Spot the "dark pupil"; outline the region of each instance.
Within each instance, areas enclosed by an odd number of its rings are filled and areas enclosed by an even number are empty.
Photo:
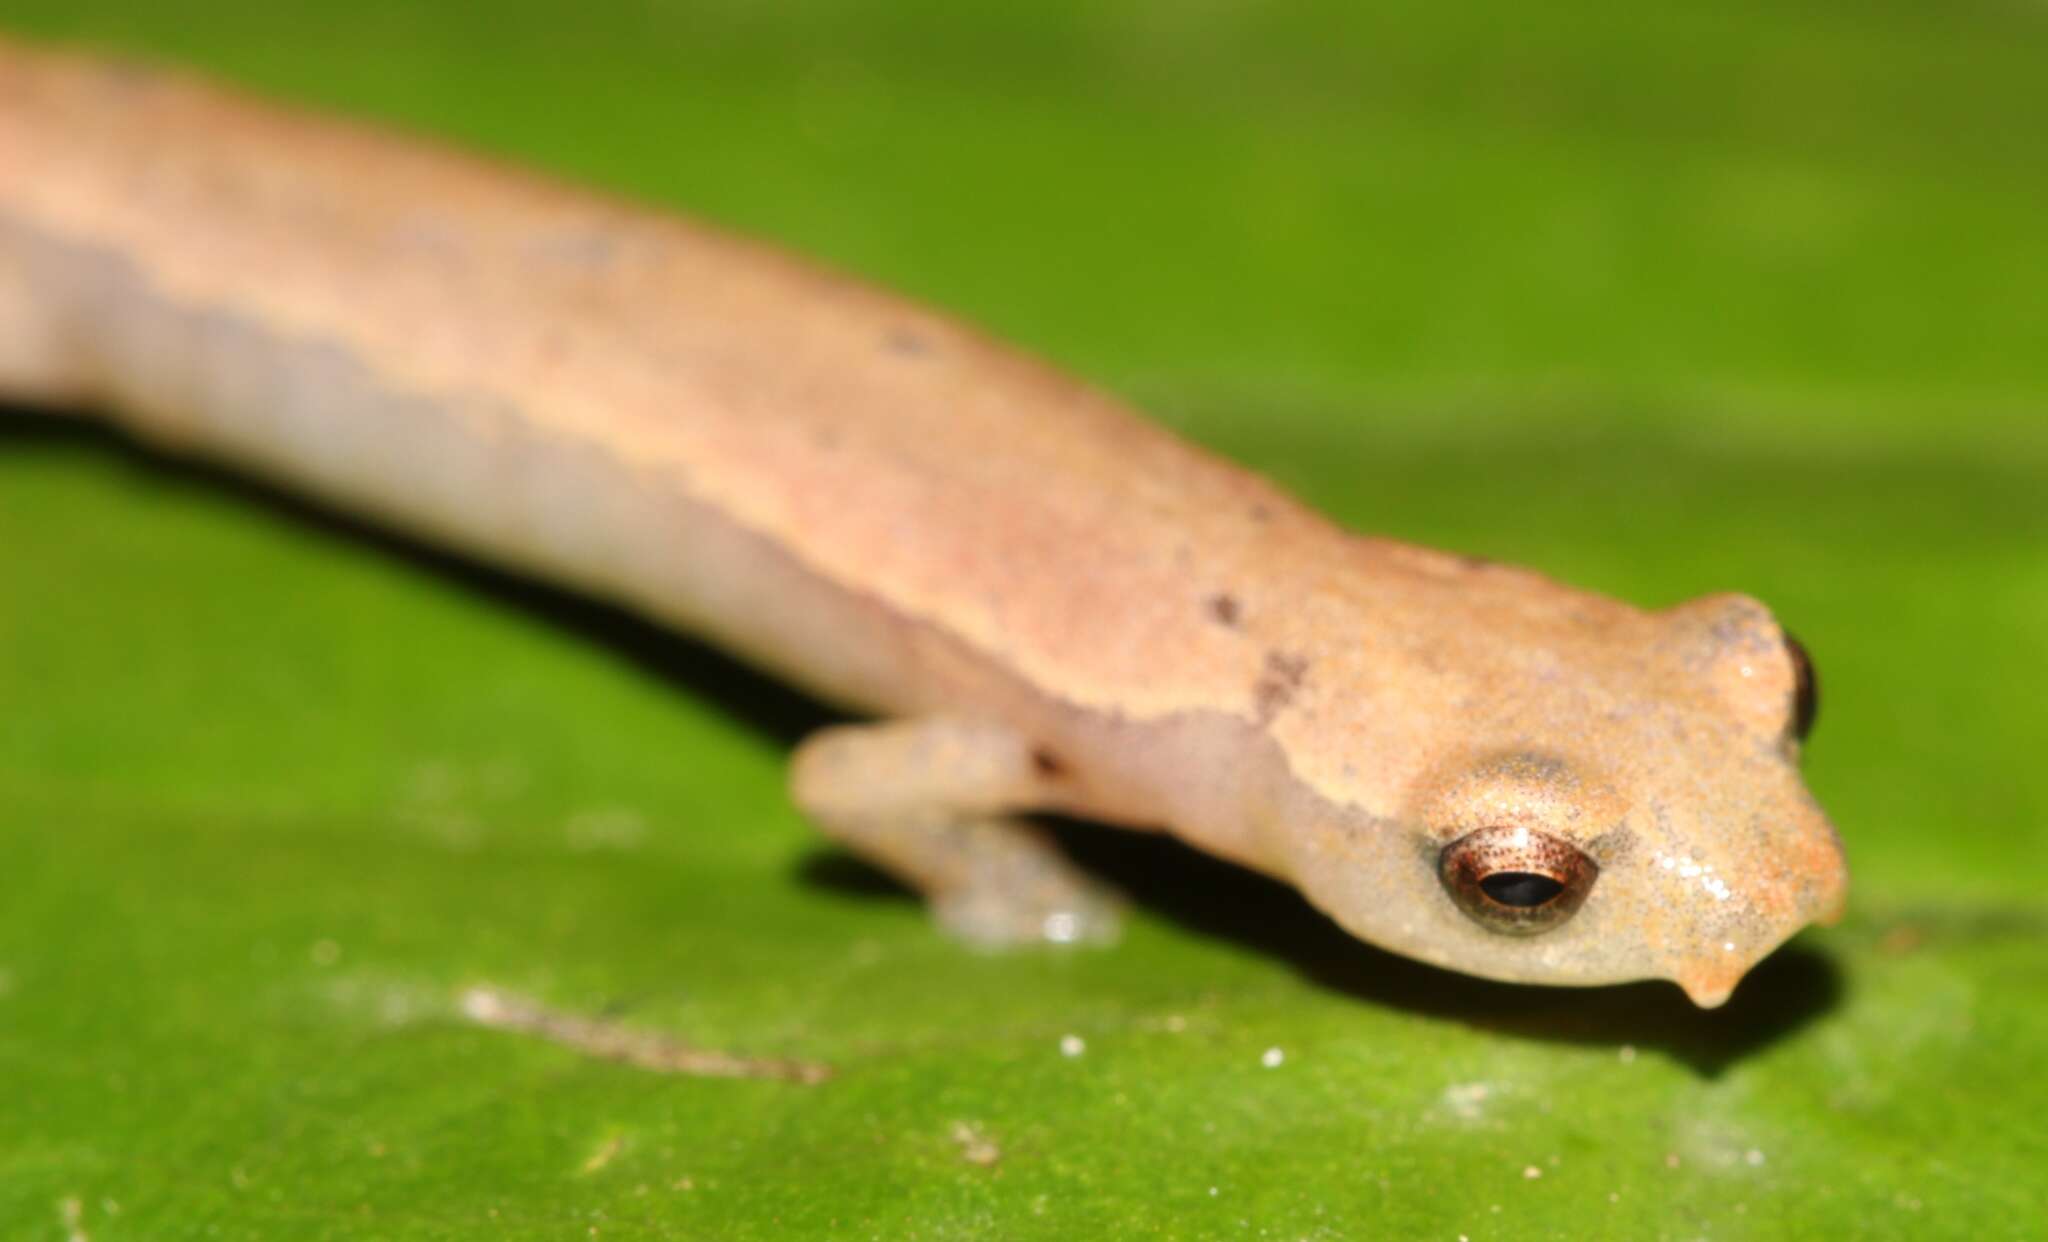
[[[1491,899],[1503,905],[1520,908],[1540,906],[1550,901],[1563,891],[1563,885],[1556,880],[1541,874],[1508,871],[1492,874],[1480,880],[1480,886]]]
[[[1792,729],[1795,736],[1803,741],[1809,734],[1817,717],[1819,692],[1816,672],[1806,648],[1788,632],[1785,636],[1785,643],[1793,662],[1796,682],[1792,718]]]

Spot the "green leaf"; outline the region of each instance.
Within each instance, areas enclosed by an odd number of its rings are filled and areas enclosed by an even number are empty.
[[[1782,950],[1712,1014],[1662,984],[1582,992],[1504,987],[1444,974],[1353,944],[1281,888],[1163,842],[1069,826],[1074,851],[1140,900],[1127,942],[1109,951],[977,956],[935,936],[915,902],[815,838],[783,801],[781,756],[818,711],[717,655],[604,608],[428,552],[225,474],[148,455],[70,418],[0,416],[0,1236],[59,1238],[1045,1237],[1524,1238],[2028,1237],[2043,1219],[2048,903],[2034,865],[2048,847],[2048,421],[2048,169],[2040,14],[2013,4],[1571,5],[903,4],[490,6],[17,3],[10,25],[183,59],[276,93],[441,134],[767,235],[961,311],[1141,401],[1190,435],[1267,471],[1352,525],[1519,562],[1648,604],[1734,587],[1768,599],[1817,655],[1826,697],[1808,768],[1847,839],[1855,879],[1848,919]],[[819,1085],[662,1072],[687,1047],[831,1065]]]

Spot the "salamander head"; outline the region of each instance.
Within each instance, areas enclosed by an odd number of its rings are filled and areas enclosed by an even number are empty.
[[[1846,876],[1839,839],[1799,777],[1799,751],[1815,712],[1815,683],[1804,652],[1752,599],[1721,595],[1645,619],[1654,638],[1616,656],[1593,644],[1574,677],[1501,677],[1497,700],[1475,707],[1476,727],[1423,778],[1392,831],[1370,836],[1406,844],[1369,863],[1389,870],[1401,892],[1372,898],[1326,844],[1316,874],[1297,868],[1297,880],[1318,904],[1365,939],[1469,973],[1524,983],[1595,984],[1647,978],[1673,979],[1703,1008],[1722,1004],[1749,968],[1810,921],[1833,921],[1845,900]]]

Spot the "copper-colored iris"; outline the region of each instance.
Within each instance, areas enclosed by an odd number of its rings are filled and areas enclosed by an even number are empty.
[[[1475,830],[1444,847],[1438,860],[1441,879],[1450,894],[1464,912],[1492,930],[1508,934],[1536,934],[1566,921],[1581,906],[1598,875],[1599,866],[1574,846],[1554,836],[1526,828],[1497,826]]]

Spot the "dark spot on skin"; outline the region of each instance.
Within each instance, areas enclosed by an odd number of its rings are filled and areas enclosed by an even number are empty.
[[[888,352],[905,357],[927,357],[933,350],[932,344],[925,336],[909,328],[899,327],[890,330],[884,338],[884,347]]]
[[[1310,664],[1304,656],[1275,651],[1267,654],[1264,670],[1252,689],[1259,723],[1267,724],[1291,703],[1304,682]]]
[[[1252,521],[1262,524],[1271,520],[1272,514],[1270,508],[1262,502],[1255,502],[1249,507],[1248,514]]]
[[[1220,593],[1209,598],[1207,605],[1210,615],[1219,623],[1229,628],[1238,628],[1241,620],[1241,606],[1235,597],[1227,593]]]
[[[1461,554],[1458,559],[1463,568],[1474,571],[1487,569],[1498,563],[1491,558],[1474,554]]]
[[[1031,753],[1031,760],[1034,768],[1040,777],[1047,779],[1056,779],[1066,774],[1066,766],[1057,755],[1042,747],[1034,747]]]
[[[97,67],[101,82],[112,91],[122,94],[133,94],[153,91],[165,84],[166,78],[159,70],[139,62],[124,60],[113,60],[100,63]]]
[[[1637,847],[1636,833],[1626,827],[1616,827],[1595,837],[1587,846],[1587,853],[1603,866],[1612,866],[1630,857]]]

